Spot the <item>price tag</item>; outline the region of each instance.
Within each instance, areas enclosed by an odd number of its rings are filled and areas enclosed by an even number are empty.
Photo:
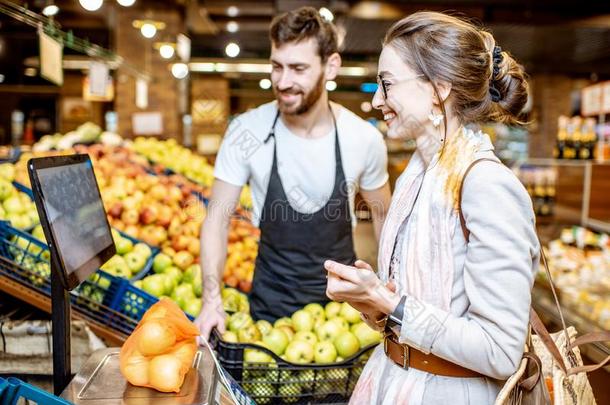
[[[63,60],[63,44],[43,32],[39,29],[40,71],[40,76],[59,86],[63,85],[63,68],[62,64]]]
[[[610,81],[605,81],[607,82],[602,83],[602,102],[601,113],[608,114],[610,114]]]
[[[108,66],[104,63],[96,61],[91,61],[90,65],[89,76],[89,93],[93,96],[102,97],[106,96],[107,87],[109,78],[109,70]]]
[[[581,115],[586,116],[593,116],[598,114],[601,112],[602,104],[602,87],[599,83],[595,85],[589,86],[582,89],[581,111]]]
[[[163,118],[161,112],[142,112],[140,113],[134,113],[132,116],[132,126],[134,135],[161,135],[163,132]]]
[[[135,103],[138,108],[142,109],[146,109],[148,106],[148,84],[146,80],[142,79],[136,79],[136,98]]]

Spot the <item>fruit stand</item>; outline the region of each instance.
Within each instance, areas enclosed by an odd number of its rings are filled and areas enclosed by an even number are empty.
[[[26,169],[26,162],[33,157],[86,153],[91,159],[117,253],[69,295],[75,317],[85,320],[94,332],[114,346],[121,345],[135,329],[148,309],[162,298],[170,298],[192,319],[207,308],[201,308],[203,283],[199,263],[199,238],[212,178],[197,173],[211,173],[212,168],[205,160],[171,141],[138,139],[110,144],[71,145],[67,149],[23,152],[15,163],[0,163],[0,198],[4,222],[0,222],[0,288],[47,311],[51,310],[50,253],[33,204],[31,186]],[[228,330],[223,336],[214,331],[211,341],[221,367],[258,403],[347,402],[366,361],[382,336],[362,322],[357,311],[346,304],[332,302],[324,307],[313,302],[286,318],[279,319],[273,325],[265,321],[254,322],[250,316],[247,294],[250,290],[258,246],[259,231],[249,220],[250,198],[245,193],[231,221],[222,295]],[[200,170],[193,172],[185,165],[170,165],[177,160],[190,162]],[[168,160],[168,152],[180,155],[182,159]]]

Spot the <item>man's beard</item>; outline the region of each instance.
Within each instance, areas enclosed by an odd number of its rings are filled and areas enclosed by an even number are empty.
[[[320,74],[319,78],[313,88],[307,93],[305,93],[301,90],[291,90],[280,92],[274,85],[274,90],[280,111],[285,114],[290,115],[300,115],[308,112],[311,108],[320,98],[325,88],[324,75]],[[300,104],[296,105],[296,109],[294,106],[288,106],[284,105],[279,96],[281,93],[296,94],[304,94],[304,95]]]

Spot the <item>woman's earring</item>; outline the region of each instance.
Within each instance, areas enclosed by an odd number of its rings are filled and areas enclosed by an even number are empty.
[[[434,111],[431,111],[430,115],[428,117],[430,121],[432,121],[433,126],[435,127],[439,127],[444,117],[443,113],[435,114]]]

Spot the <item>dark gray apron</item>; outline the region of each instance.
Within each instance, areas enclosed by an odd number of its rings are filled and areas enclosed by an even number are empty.
[[[291,207],[278,174],[275,128],[279,115],[278,110],[267,139],[274,138],[274,149],[271,173],[260,222],[261,236],[250,298],[251,313],[256,320],[261,319],[272,321],[284,316],[288,316],[305,305],[314,302],[323,304],[329,301],[325,293],[327,281],[323,264],[328,258],[352,266],[356,258],[353,247],[351,215],[349,203],[349,195],[342,164],[337,127],[334,115],[333,120],[335,131],[335,180],[331,197],[324,207],[312,214],[299,213]]]

